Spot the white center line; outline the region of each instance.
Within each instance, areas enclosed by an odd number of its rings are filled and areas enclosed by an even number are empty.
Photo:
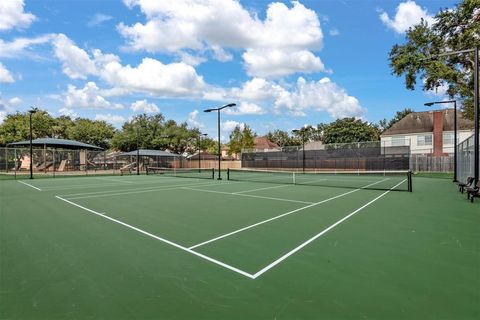
[[[278,186],[267,187],[261,188],[253,189],[241,191],[235,192],[232,193],[234,194],[238,194],[251,192],[263,190],[278,188],[286,187],[290,187],[293,185],[280,185]]]
[[[336,222],[316,235],[295,248],[265,267],[260,270],[253,275],[255,279],[287,258],[300,250],[335,227],[348,219],[360,211],[384,196],[398,186],[406,181],[408,179],[405,179],[393,187],[367,203]]]
[[[221,235],[217,237],[189,247],[189,249],[193,249],[204,245],[235,234],[252,228],[263,224],[283,217],[292,214],[309,208],[327,202],[347,195],[381,182],[385,181],[386,179],[370,184],[359,189],[352,190],[350,191],[333,197],[302,207],[265,220],[259,222],[236,230],[226,234]]]

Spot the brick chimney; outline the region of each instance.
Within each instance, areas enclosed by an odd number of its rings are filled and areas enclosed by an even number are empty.
[[[443,124],[444,116],[443,111],[433,111],[433,156],[442,156],[447,155],[447,154],[443,152]]]

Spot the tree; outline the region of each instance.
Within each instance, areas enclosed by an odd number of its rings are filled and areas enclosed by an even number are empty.
[[[254,139],[256,135],[247,124],[242,129],[238,124],[234,129],[230,135],[230,140],[228,144],[229,149],[228,151],[228,155],[237,154],[241,153],[243,149],[249,150],[253,149],[255,144],[254,143]]]
[[[433,55],[444,52],[471,49],[480,46],[480,9],[480,0],[464,0],[453,9],[441,10],[435,17],[435,22],[430,27],[425,20],[410,28],[406,34],[406,43],[402,45],[394,45],[389,55],[390,65],[393,73],[397,76],[405,76],[405,84],[407,89],[414,90],[418,75],[423,81],[423,90],[436,90],[441,86],[448,86],[447,93],[450,98],[458,97],[463,103],[464,116],[473,120],[473,98],[474,94],[473,71],[473,53],[468,53],[443,57],[436,59],[425,59]]]
[[[70,126],[67,130],[67,132],[69,139],[74,140],[98,146],[107,150],[110,146],[110,142],[116,132],[113,126],[103,121],[86,119],[82,118],[78,118],[73,122],[73,126]]]
[[[30,135],[29,130],[29,113],[27,112],[23,113],[17,112],[16,113],[7,115],[4,121],[0,126],[0,144],[6,144],[19,141],[28,140]],[[32,133],[33,139],[49,137],[53,137],[53,132],[52,128],[54,127],[55,121],[53,117],[45,111],[38,111],[32,115]]]
[[[350,143],[354,142],[379,141],[379,132],[377,128],[367,122],[363,122],[362,120],[353,118],[343,118],[331,123],[325,127],[323,134],[323,142],[327,144],[336,143]]]
[[[277,129],[272,132],[268,132],[265,136],[268,140],[273,142],[279,146],[281,147],[290,146],[296,146],[302,143],[301,142],[301,141],[289,135],[290,134],[286,131],[285,131]]]
[[[112,147],[117,150],[124,151],[132,151],[137,149],[137,137],[140,150],[141,149],[164,149],[168,147],[168,142],[167,137],[164,131],[164,119],[163,114],[159,113],[154,115],[141,114],[136,116],[129,121],[124,123],[120,132],[115,135],[112,140]]]
[[[396,112],[395,116],[390,120],[384,119],[379,121],[378,125],[377,125],[380,132],[382,132],[390,128],[397,122],[404,118],[407,115],[413,112],[413,110],[409,108],[405,108],[405,109]]]

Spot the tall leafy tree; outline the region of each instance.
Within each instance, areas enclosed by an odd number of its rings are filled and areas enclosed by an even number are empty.
[[[436,90],[441,86],[446,86],[448,95],[452,98],[456,97],[463,101],[464,115],[468,118],[473,118],[473,89],[474,85],[473,81],[473,53],[468,53],[443,57],[436,59],[424,59],[436,54],[449,51],[456,51],[480,47],[480,0],[463,0],[455,8],[442,10],[435,17],[435,23],[429,26],[425,20],[408,30],[406,34],[406,43],[399,45],[394,45],[389,56],[392,72],[397,76],[405,76],[405,87],[411,90],[415,88],[418,76],[423,81],[423,90]]]
[[[117,150],[126,151],[132,151],[137,149],[137,138],[140,149],[164,149],[168,147],[168,142],[164,127],[164,117],[161,113],[153,115],[142,114],[134,117],[129,121],[124,123],[120,132],[115,135],[112,140],[112,147]]]
[[[6,144],[29,139],[29,113],[16,112],[16,113],[7,115],[4,121],[0,126],[0,144]],[[46,111],[39,111],[32,115],[32,132],[33,139],[48,137],[53,137],[54,133],[52,129],[55,123],[55,119]]]
[[[287,131],[276,129],[276,130],[268,132],[265,136],[266,138],[281,147],[290,146],[295,146],[301,144],[301,140],[300,142],[297,138],[291,136]]]
[[[353,118],[347,118],[339,119],[331,123],[325,127],[323,134],[323,142],[327,144],[336,143],[350,143],[354,142],[379,141],[379,132],[377,128],[367,122]]]
[[[79,118],[74,121],[73,126],[70,126],[67,130],[68,135],[69,139],[74,140],[80,141],[86,143],[95,145],[105,149],[108,149],[110,146],[110,142],[113,137],[115,133],[115,128],[111,125],[103,121]]]
[[[248,150],[254,148],[254,139],[256,135],[248,125],[244,125],[243,130],[238,124],[232,132],[229,137],[230,139],[228,145],[229,149],[228,153],[229,155],[241,153],[243,149]]]

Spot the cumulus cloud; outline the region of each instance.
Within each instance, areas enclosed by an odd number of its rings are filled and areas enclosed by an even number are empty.
[[[62,116],[68,116],[74,119],[79,117],[79,114],[74,111],[74,110],[67,108],[63,107],[58,110],[58,113]]]
[[[14,81],[14,79],[12,75],[8,69],[0,62],[0,83],[13,83]]]
[[[107,113],[109,114],[96,114],[94,119],[97,120],[104,121],[111,124],[115,126],[118,126],[124,123],[127,120],[122,116],[113,114]]]
[[[241,102],[239,106],[232,108],[225,109],[225,113],[231,115],[251,115],[253,114],[258,115],[263,114],[266,112],[261,107],[254,103],[248,102]]]
[[[237,0],[185,0],[167,1],[123,0],[128,7],[138,6],[148,19],[145,23],[136,23],[129,26],[122,23],[117,26],[118,31],[126,38],[128,47],[134,50],[144,50],[150,52],[162,52],[180,54],[186,49],[198,52],[213,52],[213,58],[223,62],[233,59],[228,49],[242,49],[247,51],[243,56],[247,70],[252,76],[275,77],[298,72],[316,72],[324,69],[320,59],[313,54],[311,50],[318,50],[322,47],[323,35],[317,14],[297,1],[293,1],[291,8],[282,3],[270,3],[264,20],[260,20],[257,15],[246,10]],[[280,62],[287,65],[280,71],[276,71]],[[294,58],[288,59],[292,54]]]
[[[13,106],[17,106],[22,103],[22,100],[18,97],[14,97],[10,99],[9,98],[8,104],[9,102],[9,105]]]
[[[243,53],[243,58],[246,64],[247,73],[252,76],[265,77],[282,77],[297,72],[310,73],[322,71],[326,70],[321,60],[311,52],[307,50],[292,51],[285,49],[249,49]]]
[[[110,91],[111,95],[126,94],[134,92],[139,92],[151,94],[159,96],[189,96],[198,95],[205,86],[203,78],[197,74],[195,69],[191,66],[183,62],[164,64],[156,59],[148,58],[144,58],[138,66],[122,65],[119,57],[113,54],[105,54],[98,50],[92,50],[91,54],[80,48],[65,35],[59,34],[54,41],[54,50],[57,57],[62,63],[62,69],[65,74],[73,79],[86,79],[91,75],[99,77],[112,87]]]
[[[123,105],[116,103],[112,103],[104,98],[101,94],[100,90],[94,82],[88,82],[83,88],[77,89],[74,85],[69,85],[68,88],[65,99],[65,107],[70,109],[75,108],[81,108],[104,109],[122,109]]]
[[[326,112],[333,118],[355,117],[359,117],[363,115],[365,111],[361,106],[359,102],[355,97],[348,95],[346,91],[334,83],[328,78],[324,78],[318,81],[307,81],[301,77],[297,81],[296,88],[291,91],[284,91],[279,94],[275,101],[274,105],[277,112],[284,110],[293,115],[304,115],[306,110],[310,109],[315,111]]]
[[[25,5],[23,0],[5,0],[0,2],[0,31],[4,31],[9,30],[13,28],[20,29],[28,28],[32,22],[36,20],[36,18],[33,14],[24,12],[24,5]]]
[[[134,112],[151,113],[159,112],[159,109],[157,105],[153,103],[148,103],[146,99],[142,100],[138,100],[131,104],[130,109],[134,111]]]
[[[224,132],[230,132],[234,130],[236,126],[238,126],[242,129],[246,126],[244,125],[246,124],[231,120],[227,120],[221,124],[221,130]]]
[[[423,19],[431,25],[435,22],[434,18],[429,14],[427,10],[422,8],[413,1],[409,0],[401,3],[397,6],[395,16],[391,19],[387,13],[382,11],[380,14],[380,19],[385,25],[393,30],[397,33],[401,34],[407,31],[411,27],[419,23]]]
[[[56,36],[51,34],[44,35],[32,38],[27,38],[21,37],[8,42],[0,39],[0,57],[5,58],[18,58],[26,56],[35,57],[36,53],[32,51],[32,47],[43,44],[48,43]]]
[[[203,128],[204,126],[198,119],[199,111],[197,110],[193,110],[195,111],[190,112],[188,116],[187,123],[192,127],[199,128]]]
[[[72,79],[86,79],[89,74],[96,74],[97,70],[95,65],[86,51],[76,46],[72,40],[60,33],[53,42],[54,50],[56,56],[62,63],[62,71]]]

